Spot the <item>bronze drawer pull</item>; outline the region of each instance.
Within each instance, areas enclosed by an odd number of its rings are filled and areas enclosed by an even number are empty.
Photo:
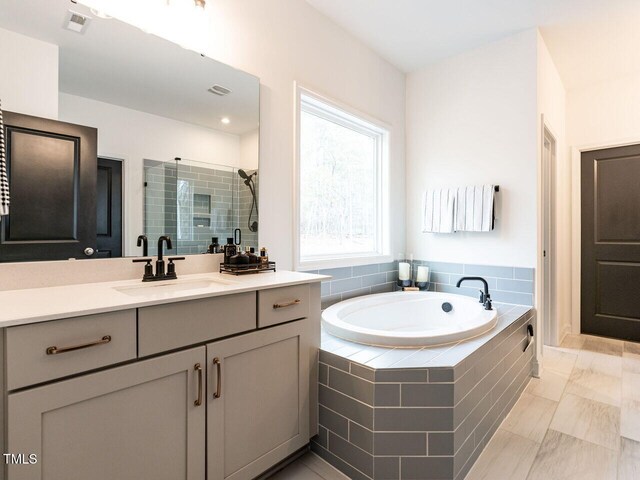
[[[194,372],[195,370],[198,374],[198,398],[194,401],[194,405],[196,406],[200,406],[202,405],[203,385],[203,371],[202,367],[200,363],[196,363],[194,367]]]
[[[111,335],[105,335],[99,340],[92,342],[84,344],[67,347],[63,347],[59,348],[55,346],[51,346],[46,349],[46,355],[54,355],[63,353],[73,351],[79,350],[95,346],[109,343],[111,340]]]
[[[284,303],[276,303],[273,305],[273,309],[278,309],[296,305],[301,303],[301,300],[299,299],[295,299],[295,300]]]
[[[216,390],[213,395],[213,398],[216,399],[221,397],[222,389],[222,368],[220,360],[217,356],[216,358],[213,359],[213,365],[216,365],[217,369],[217,383]]]

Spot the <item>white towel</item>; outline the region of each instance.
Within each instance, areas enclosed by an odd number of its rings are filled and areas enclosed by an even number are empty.
[[[454,229],[455,200],[456,194],[456,189],[439,189],[435,190],[429,190],[425,192],[423,207],[423,227],[422,231],[426,233],[452,233]]]
[[[0,217],[9,214],[9,207],[10,201],[9,190],[9,186],[6,169],[6,157],[4,133],[4,128],[2,111],[0,102]]]
[[[494,205],[494,185],[482,185],[478,186],[459,187],[456,192],[455,225],[456,231],[487,232],[493,229]]]

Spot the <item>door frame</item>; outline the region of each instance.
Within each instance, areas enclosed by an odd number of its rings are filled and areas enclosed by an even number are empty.
[[[581,156],[583,152],[640,144],[640,136],[627,138],[619,140],[602,141],[590,144],[575,146],[571,146],[571,170],[572,188],[571,197],[572,229],[571,288],[571,333],[576,334],[580,334],[581,330],[581,261],[582,257],[581,246],[582,239],[581,234]]]
[[[540,162],[541,174],[540,178],[541,186],[541,241],[539,255],[540,266],[539,315],[541,319],[540,323],[543,327],[540,337],[544,345],[558,346],[562,335],[557,315],[557,266],[555,253],[557,246],[557,227],[556,223],[557,215],[557,188],[558,140],[552,128],[545,120],[543,115],[541,129],[541,153]],[[545,149],[544,145],[547,138],[551,140],[553,148],[549,165],[545,164],[544,155]],[[545,263],[545,238],[548,233],[549,237],[549,272],[546,272]],[[549,218],[547,219],[545,214],[547,199],[545,192],[549,188]],[[550,319],[546,318],[547,304]],[[545,175],[545,168],[548,168],[548,179]],[[548,299],[545,292],[549,290]],[[548,335],[549,342],[546,341]]]
[[[99,152],[97,156],[98,160],[103,159],[118,162],[121,164],[121,246],[122,258],[127,256],[125,249],[126,248],[125,233],[126,226],[125,215],[127,210],[125,207],[125,197],[126,193],[125,190],[126,182],[125,169],[126,163],[124,157],[120,156],[106,155],[100,155]]]

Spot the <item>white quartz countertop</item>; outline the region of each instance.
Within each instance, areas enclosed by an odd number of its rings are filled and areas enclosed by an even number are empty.
[[[279,271],[236,276],[214,272],[179,276],[178,280],[173,280],[143,283],[141,279],[5,291],[0,292],[0,328],[92,314],[198,299],[313,282],[319,282],[330,277],[319,275],[287,271]]]

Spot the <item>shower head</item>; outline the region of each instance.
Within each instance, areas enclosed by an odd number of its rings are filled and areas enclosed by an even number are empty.
[[[256,175],[256,172],[255,172],[250,175],[249,175],[242,169],[238,169],[238,173],[241,178],[245,180],[250,180],[251,178],[252,177]]]

